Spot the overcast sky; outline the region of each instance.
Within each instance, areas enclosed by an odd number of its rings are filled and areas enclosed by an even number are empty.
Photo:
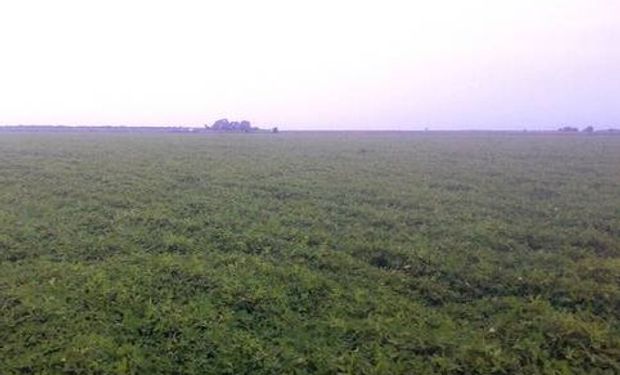
[[[219,118],[246,119],[260,126],[279,126],[284,129],[555,129],[561,124],[579,126],[620,127],[620,0],[477,0],[381,1],[341,0],[284,1],[86,0],[0,0],[0,124],[133,125],[176,125],[199,126]]]

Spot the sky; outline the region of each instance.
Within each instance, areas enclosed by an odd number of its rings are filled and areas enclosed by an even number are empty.
[[[246,1],[134,0],[0,0],[0,125],[35,124],[66,125],[201,126],[222,118],[251,121],[254,125],[292,130],[383,129],[407,130],[488,129],[555,129],[562,125],[599,128],[620,127],[620,0],[450,0],[417,1],[379,0]]]

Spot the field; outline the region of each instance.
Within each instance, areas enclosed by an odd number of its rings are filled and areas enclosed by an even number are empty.
[[[276,374],[280,373],[425,374],[620,374],[620,136],[483,133],[317,133],[175,135],[171,134],[6,133],[0,133],[0,374]]]

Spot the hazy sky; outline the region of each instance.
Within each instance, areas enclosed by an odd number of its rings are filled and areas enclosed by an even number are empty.
[[[436,129],[474,128],[515,129],[557,128],[559,124],[602,127],[620,126],[620,0],[476,0],[382,1],[338,0],[287,1],[81,0],[0,0],[0,124],[135,125],[202,125],[223,117],[249,120],[260,126],[279,126],[285,129]]]

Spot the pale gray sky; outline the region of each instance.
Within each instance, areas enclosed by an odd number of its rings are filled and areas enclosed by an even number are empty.
[[[295,1],[78,0],[0,0],[0,124],[135,125],[201,125],[222,117],[247,119],[260,126],[278,125],[286,129],[523,129],[554,129],[560,125],[620,127],[620,0],[469,0],[397,1],[329,0]]]

